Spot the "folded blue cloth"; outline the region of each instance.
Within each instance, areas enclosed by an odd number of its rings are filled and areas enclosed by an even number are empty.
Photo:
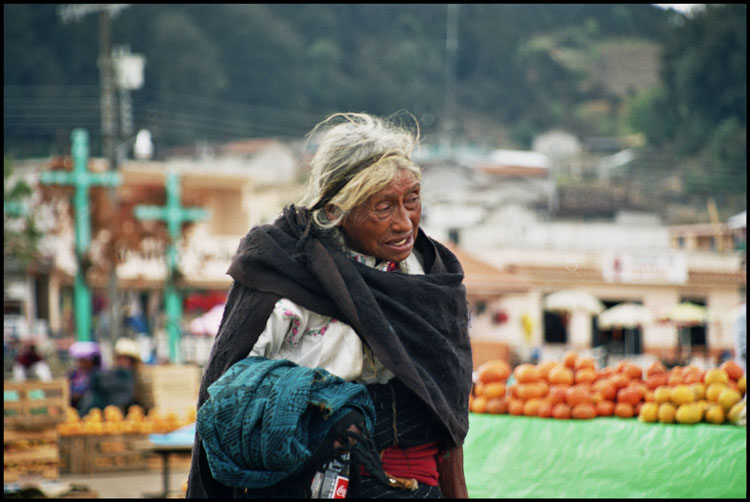
[[[375,420],[375,410],[365,386],[348,382],[320,368],[311,369],[299,366],[287,360],[270,360],[258,357],[250,357],[237,362],[208,388],[209,398],[197,412],[197,428],[204,446],[213,477],[225,485],[253,489],[270,487],[299,472],[311,457],[333,425],[353,409],[364,415],[367,434],[371,434]]]
[[[169,433],[161,434],[149,434],[149,440],[155,444],[161,446],[185,445],[192,446],[195,438],[196,424],[192,423],[175,430]]]

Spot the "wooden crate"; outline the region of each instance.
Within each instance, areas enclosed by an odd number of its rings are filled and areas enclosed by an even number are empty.
[[[71,474],[88,473],[87,466],[88,462],[86,452],[86,440],[87,436],[79,435],[73,436],[62,436],[59,438],[60,460],[60,472],[67,474]]]
[[[48,479],[59,479],[60,454],[58,444],[58,433],[54,427],[36,430],[4,428],[4,482],[7,483],[27,479],[41,478]]]
[[[172,411],[181,416],[190,408],[196,407],[202,373],[200,367],[193,365],[171,365],[143,366],[139,372],[139,396],[142,402],[148,407],[164,413]]]
[[[47,381],[4,382],[4,427],[35,429],[50,427],[64,421],[66,408],[69,404],[69,385],[66,378]]]

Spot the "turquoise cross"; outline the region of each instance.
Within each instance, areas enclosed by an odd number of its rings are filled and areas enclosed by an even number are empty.
[[[82,259],[89,247],[91,239],[90,209],[88,194],[88,188],[93,185],[118,186],[122,180],[120,174],[111,172],[95,173],[89,172],[87,168],[89,152],[88,131],[79,128],[72,131],[71,136],[72,144],[73,172],[49,171],[41,174],[41,183],[51,185],[71,185],[75,187],[73,202],[75,214],[75,249],[78,266],[75,279],[74,292],[74,304],[76,331],[76,339],[82,341],[92,341],[91,328],[91,295],[85,280],[82,264]]]
[[[188,208],[181,206],[180,197],[180,184],[179,175],[174,172],[170,172],[167,177],[166,185],[167,201],[165,206],[140,205],[135,207],[134,214],[138,220],[161,220],[166,222],[170,238],[167,254],[167,281],[165,287],[165,309],[167,316],[167,329],[169,336],[170,358],[171,362],[179,362],[180,320],[182,316],[182,301],[181,296],[175,285],[174,273],[178,265],[176,243],[179,239],[182,222],[193,221],[208,218],[209,212],[201,208]]]

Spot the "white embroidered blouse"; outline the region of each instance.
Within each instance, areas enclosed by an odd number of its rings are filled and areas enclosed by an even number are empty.
[[[337,319],[315,313],[283,297],[277,302],[264,330],[260,335],[249,355],[264,357],[270,359],[287,359],[299,365],[312,368],[320,367],[346,380],[364,384],[385,383],[395,375],[380,363],[355,332],[351,326]],[[406,260],[399,263],[399,270],[404,273],[415,274],[425,274],[420,258],[414,250]],[[379,262],[373,257],[361,254],[344,247],[345,252],[352,260],[386,272],[388,262]]]

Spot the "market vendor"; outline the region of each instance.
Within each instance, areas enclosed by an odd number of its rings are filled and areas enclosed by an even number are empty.
[[[70,386],[70,399],[72,407],[77,408],[80,401],[83,396],[89,388],[92,375],[101,370],[101,355],[98,343],[89,341],[77,341],[72,344],[68,350],[70,355],[76,362],[76,367],[69,371],[67,375]]]
[[[125,414],[131,405],[138,404],[136,397],[137,381],[137,372],[141,360],[139,351],[134,341],[124,337],[117,340],[114,349],[114,362],[113,367],[107,370],[94,373],[90,379],[89,388],[80,400],[78,409],[81,416],[85,415],[90,409],[95,408],[103,409],[109,405],[118,406]]]
[[[306,193],[299,205],[289,205],[274,224],[255,227],[244,237],[228,271],[233,280],[221,324],[202,381],[198,404],[200,409],[187,492],[188,497],[278,496],[309,497],[312,475],[319,465],[284,466],[296,473],[262,490],[222,479],[247,479],[263,467],[245,460],[275,453],[266,451],[237,451],[247,445],[221,444],[224,424],[243,433],[236,407],[258,410],[259,401],[250,406],[231,391],[231,382],[219,378],[226,373],[259,391],[244,399],[280,399],[280,393],[263,392],[264,379],[258,379],[258,370],[285,383],[305,381],[299,392],[309,392],[309,372],[299,376],[298,367],[315,369],[319,378],[328,373],[366,391],[365,398],[335,404],[365,411],[357,420],[343,420],[321,448],[339,452],[351,446],[353,459],[358,437],[375,445],[377,465],[353,465],[348,498],[401,497],[411,498],[466,497],[462,445],[468,429],[468,398],[471,386],[472,359],[467,329],[468,315],[462,268],[453,253],[421,231],[420,168],[409,158],[419,135],[368,114],[335,114],[312,131],[325,131],[314,159]],[[300,449],[298,457],[308,463],[320,461],[321,456]],[[371,408],[375,411],[371,431],[362,417]],[[356,388],[346,387],[352,396],[360,396]],[[270,367],[262,361],[285,363]],[[200,430],[206,431],[212,438],[201,437]],[[278,427],[276,421],[261,426]]]

